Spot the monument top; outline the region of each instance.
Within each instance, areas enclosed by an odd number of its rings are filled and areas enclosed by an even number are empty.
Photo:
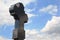
[[[9,9],[10,14],[15,18],[13,19],[20,19],[18,18],[24,15],[25,15],[24,7],[22,3],[19,2],[13,5],[11,5],[11,7]]]

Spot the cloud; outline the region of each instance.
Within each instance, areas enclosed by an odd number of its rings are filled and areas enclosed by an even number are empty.
[[[0,37],[0,40],[4,40],[4,38],[2,37]]]
[[[11,5],[17,3],[18,2],[22,2],[24,5],[25,6],[30,3],[33,2],[37,1],[35,0],[2,0],[2,2],[3,2],[7,5]]]
[[[4,23],[9,23],[9,24],[12,23],[12,21],[14,22],[12,17],[10,16],[10,14],[9,14],[9,9],[8,6],[5,5],[3,2],[0,0],[0,25],[4,24]],[[12,20],[12,21],[11,21]]]
[[[9,6],[12,4],[16,4],[14,3],[19,2],[19,0],[18,1],[16,0],[0,0],[0,25],[7,24],[14,24],[14,20],[12,16],[10,15],[9,10]],[[35,0],[34,1],[30,0],[29,1],[27,0],[21,0],[22,3],[23,1],[24,5],[26,5],[30,3],[30,2],[34,2]],[[30,18],[36,15],[32,14],[28,14],[29,19]],[[27,2],[26,3],[26,1],[27,1]]]
[[[21,0],[21,2],[25,5],[26,5],[32,2],[36,2],[36,0]]]
[[[32,13],[29,12],[31,12],[30,9],[28,13],[26,10],[25,14],[26,13],[28,17],[28,22],[26,24],[32,23],[32,19],[30,18],[34,17],[39,16]]]
[[[60,24],[59,26],[60,22],[60,17],[57,17],[53,16],[52,20],[47,22],[46,26],[40,31],[35,30],[37,29],[31,30],[26,30],[26,39],[24,40],[60,40]],[[0,14],[1,12],[0,17],[0,24],[6,23],[4,24],[8,23],[6,24],[10,23],[8,24],[13,24],[14,22],[14,20],[12,16],[11,17],[9,13],[8,9],[9,11],[8,7],[9,3],[15,3],[11,0],[8,1],[8,0],[5,1],[5,0],[2,1],[0,0]],[[49,5],[48,7],[41,9],[40,8],[40,12],[47,12],[53,15],[55,15],[55,14],[57,11],[57,6]],[[33,14],[28,13],[30,14],[27,13],[29,18],[33,17],[37,16]],[[26,5],[30,3],[31,2],[33,2],[31,0],[29,1],[27,0],[27,1],[28,1],[27,3],[26,1],[26,0],[25,0],[25,1],[24,0],[22,1],[24,2],[26,3],[23,5]],[[0,36],[0,40],[10,40],[10,39]],[[4,3],[2,2],[4,1]],[[5,3],[6,1],[6,5]],[[46,34],[47,32],[48,34]],[[47,9],[46,10],[46,8],[47,8]],[[29,11],[30,11],[30,10],[29,9]],[[49,33],[50,33],[51,34],[49,34]]]
[[[29,13],[30,12],[34,11],[35,9],[36,8],[31,9],[25,8],[25,11]]]
[[[27,29],[26,32],[26,36],[25,40],[60,40],[60,35],[56,34],[47,34],[39,31],[35,29],[31,30]],[[13,40],[11,39],[5,38],[1,36],[0,39],[1,40]]]
[[[53,16],[52,20],[47,22],[47,23],[43,29],[39,31],[35,29],[31,30],[26,30],[26,39],[24,40],[60,40],[60,17]]]
[[[43,29],[42,28],[41,32],[45,32],[51,34],[55,34],[53,33],[58,34],[60,34],[60,17],[53,16],[52,20],[47,22],[47,23]]]
[[[27,14],[29,18],[37,16],[38,15],[28,13]]]
[[[42,33],[34,29],[32,30],[26,30],[26,39],[24,40],[60,40],[60,35],[52,34],[48,34]]]
[[[44,12],[51,14],[52,15],[56,15],[58,11],[58,6],[56,5],[48,5],[48,6],[40,9],[39,12],[43,12],[46,13]]]
[[[34,17],[39,16],[31,13],[30,15],[30,13],[26,13],[28,17],[28,22],[26,24],[32,23],[32,19],[30,18]]]
[[[32,14],[34,13],[29,13],[35,10],[35,7],[34,9],[30,9],[26,8],[25,11],[25,12],[28,16],[29,18],[37,16],[38,15]]]
[[[0,36],[0,40],[11,40],[13,39],[8,39],[4,37]]]

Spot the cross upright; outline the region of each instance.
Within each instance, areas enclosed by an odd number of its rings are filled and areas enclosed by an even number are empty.
[[[25,13],[23,4],[19,2],[20,3],[17,3],[11,6],[9,10],[10,14],[14,17],[15,21],[15,29],[13,31],[13,39],[16,40],[24,40],[25,38],[25,32],[24,27],[24,23],[27,23],[28,19],[27,13],[26,15]]]

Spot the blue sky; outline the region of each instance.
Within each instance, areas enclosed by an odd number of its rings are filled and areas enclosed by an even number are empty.
[[[40,28],[43,28],[46,24],[48,20],[51,20],[53,15],[51,14],[48,13],[50,12],[39,12],[40,9],[48,6],[49,5],[55,5],[59,7],[59,2],[56,0],[37,0],[36,3],[29,3],[31,4],[26,6],[26,8],[32,9],[35,8],[35,10],[29,13],[32,13],[36,15],[39,15],[33,18],[30,19],[34,22],[31,23],[31,26],[33,26],[33,28],[29,27],[27,28],[32,28],[30,29],[36,28],[40,30]],[[58,16],[59,15],[60,17],[59,10],[57,14],[56,12],[56,15],[53,16]],[[57,11],[59,9],[58,7]],[[56,3],[56,1],[57,1],[57,2]],[[30,24],[29,23],[29,25],[30,25]],[[35,25],[34,26],[34,24],[35,24]]]
[[[25,24],[25,28],[24,28],[26,30],[26,35],[31,35],[26,37],[26,40],[30,39],[30,40],[37,40],[38,39],[39,40],[39,38],[41,38],[41,40],[49,40],[50,39],[50,40],[58,40],[58,38],[60,38],[60,36],[57,36],[60,35],[59,31],[60,32],[60,30],[57,30],[59,28],[60,29],[60,25],[59,25],[60,24],[60,21],[59,21],[60,20],[60,0],[2,0],[0,1],[0,13],[2,14],[0,15],[0,20],[1,22],[0,22],[0,39],[2,39],[2,40],[6,40],[6,39],[9,40],[10,39],[11,40],[12,37],[12,32],[14,28],[14,20],[12,16],[11,17],[8,11],[9,10],[9,6],[18,2],[21,1],[24,5],[25,6],[25,11],[28,16],[29,19],[28,21],[28,23]],[[57,38],[53,37],[51,34],[53,34],[54,33],[54,35],[59,34],[56,36]],[[36,39],[34,39],[35,38],[34,36],[37,36]],[[47,37],[43,37],[47,35]],[[40,35],[39,37],[37,35]],[[42,38],[40,36],[43,36]],[[57,33],[56,31],[58,31]],[[29,32],[31,33],[29,34]],[[54,26],[54,25],[56,25]],[[50,30],[51,29],[51,31]],[[48,33],[46,34],[46,33]],[[33,34],[35,34],[33,35]],[[36,35],[36,34],[38,34]],[[49,36],[49,35],[51,35]],[[47,37],[49,37],[47,38]],[[54,30],[53,29],[54,29]],[[48,35],[47,35],[48,34]],[[31,36],[32,35],[32,36]],[[50,37],[51,37],[51,38]],[[32,38],[32,39],[31,39]]]

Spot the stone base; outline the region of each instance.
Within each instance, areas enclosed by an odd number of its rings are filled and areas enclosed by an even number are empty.
[[[25,39],[25,31],[24,31],[19,30],[18,32],[18,29],[14,29],[13,32],[13,39]]]

